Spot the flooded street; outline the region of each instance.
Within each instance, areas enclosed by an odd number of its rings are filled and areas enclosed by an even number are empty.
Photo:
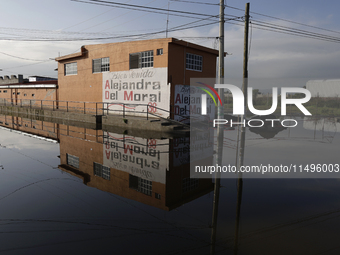
[[[237,178],[222,178],[218,206],[217,225],[212,229],[214,189],[214,178],[204,179],[190,178],[190,138],[170,138],[158,136],[122,134],[113,132],[19,118],[10,116],[0,116],[0,225],[0,254],[168,254],[230,254],[339,254],[340,198],[339,178],[318,176],[311,178],[307,175],[284,178],[269,176],[265,178],[244,178],[240,189]],[[315,163],[339,164],[340,127],[336,118],[298,119],[299,125],[295,128],[287,128],[274,133],[246,130],[245,161],[246,165],[274,164],[288,164],[305,165]],[[223,164],[235,164],[237,129],[225,131]],[[211,241],[212,232],[216,234],[216,241],[212,248]]]

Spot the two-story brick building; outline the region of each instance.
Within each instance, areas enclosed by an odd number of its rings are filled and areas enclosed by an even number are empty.
[[[145,105],[156,106],[152,109],[163,117],[173,116],[176,85],[190,85],[190,78],[212,78],[216,77],[216,59],[219,51],[173,38],[157,39],[81,46],[80,52],[56,58],[58,65],[59,100],[68,101],[106,102],[110,110],[121,110],[123,106],[134,115],[142,114],[146,110]],[[138,106],[121,104],[142,104]]]

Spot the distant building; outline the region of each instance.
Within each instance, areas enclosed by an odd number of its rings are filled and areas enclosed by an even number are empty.
[[[134,107],[136,113],[145,111],[145,105],[157,106],[165,111],[159,111],[163,117],[173,117],[174,106],[175,90],[175,85],[190,85],[190,78],[216,78],[216,61],[219,51],[173,38],[157,39],[81,46],[81,52],[55,58],[58,63],[59,96],[61,101],[106,102],[112,110],[121,109],[122,104],[143,104],[143,106]],[[131,110],[132,106],[125,106]]]
[[[55,81],[58,79],[56,78],[47,77],[41,76],[29,76],[28,78],[29,82],[44,81]]]
[[[9,76],[5,75],[7,76],[0,76],[0,85],[3,84],[8,84],[19,83],[23,83],[24,81],[23,75],[19,74],[18,76],[14,75]]]
[[[45,77],[48,80],[32,79],[24,79],[22,74],[17,75],[19,76],[13,75],[10,77],[8,76],[0,77],[0,102],[4,102],[4,101],[22,105],[31,105],[38,104],[38,100],[42,100],[46,101],[50,100],[58,100],[58,95],[57,91],[58,87],[58,83],[57,79]],[[48,105],[48,102],[44,103]],[[34,76],[37,77],[42,77],[40,76]]]
[[[340,79],[331,79],[329,80],[312,80],[308,81],[306,85],[306,89],[310,91],[313,98],[314,97],[339,97],[340,95]]]

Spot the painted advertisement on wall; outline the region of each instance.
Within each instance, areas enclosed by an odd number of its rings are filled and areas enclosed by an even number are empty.
[[[146,116],[147,112],[150,112],[149,116],[156,115],[167,118],[169,116],[170,104],[170,84],[167,83],[167,68],[144,68],[140,69],[133,69],[128,71],[112,72],[103,73],[103,102],[108,103],[105,107],[109,106],[109,114],[123,114],[123,111],[126,115],[139,116]]]
[[[158,182],[164,184],[166,183],[166,173],[169,169],[169,139],[148,139],[126,135],[106,132],[104,134],[103,153],[104,151],[103,160],[103,165],[126,172],[134,176],[151,181]]]
[[[209,96],[207,99],[207,104],[206,115],[202,116],[201,113],[201,103],[202,95],[206,93],[205,91],[196,86],[180,85],[175,85],[174,106],[174,119],[183,123],[188,124],[190,123],[190,116],[192,119],[195,115],[199,118],[203,117],[212,120],[215,115],[215,107],[214,102]]]

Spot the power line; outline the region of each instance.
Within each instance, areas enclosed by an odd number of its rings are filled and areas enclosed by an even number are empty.
[[[294,35],[296,36],[303,37],[325,41],[340,43],[340,38],[338,37],[333,37],[321,34],[319,34],[303,30],[292,29],[290,28],[285,28],[278,26],[261,24],[252,22],[255,28],[270,31],[286,34]]]
[[[340,32],[338,31],[328,29],[315,26],[302,23],[286,19],[276,17],[268,15],[250,11],[251,14],[253,14],[265,17],[270,18],[287,22],[299,25],[308,27],[317,29],[326,31],[340,34]],[[224,5],[228,8],[238,10],[244,12],[244,10],[236,7],[228,6],[230,5]]]
[[[100,40],[117,39],[128,38],[140,36],[150,35],[154,35],[165,32],[165,29],[161,31],[154,32],[148,33],[138,34],[128,35],[112,36],[108,37],[88,38],[80,38],[60,39],[52,39],[48,38],[44,39],[28,39],[10,38],[0,38],[0,42],[1,40],[18,41],[87,41]],[[212,25],[218,23],[218,21],[214,21],[214,22],[193,26],[182,28],[174,29],[170,29],[169,32],[177,31],[182,30],[199,27],[207,26]]]
[[[329,35],[318,33],[313,32],[306,30],[295,28],[285,26],[277,25],[272,23],[251,19],[251,24],[255,26],[252,28],[268,31],[297,36],[307,38],[330,42],[339,43],[340,41],[340,37],[329,36]],[[225,22],[228,23],[235,25],[244,26],[244,25],[240,23],[237,23],[230,21]],[[322,29],[326,31],[328,30],[326,29]],[[335,32],[337,31],[334,31],[330,30],[330,31]],[[268,16],[271,17],[273,16]]]
[[[41,60],[33,59],[25,58],[17,56],[12,55],[4,52],[0,52],[0,54],[1,54],[11,57],[24,60],[33,61],[39,61],[37,62],[45,61],[49,61],[47,60]]]
[[[172,13],[171,15],[174,15],[179,16],[176,14],[194,15],[199,16],[203,16],[208,17],[213,15],[191,12],[176,10],[175,10],[153,7],[151,7],[139,5],[128,4],[113,2],[101,0],[91,0],[87,1],[75,0],[70,0],[76,2],[80,2],[90,4],[101,5],[120,8],[129,9],[140,11],[144,11],[156,13],[161,14],[166,14],[167,16],[167,12]],[[197,18],[195,17],[190,17],[181,15],[182,17],[191,18]]]
[[[181,0],[171,0],[169,1],[178,2],[190,3],[197,4],[210,5],[215,6],[219,6],[219,4],[216,4],[204,2],[189,1]]]
[[[118,18],[119,17],[123,16],[131,12],[132,11],[128,11],[124,13],[123,13],[108,20],[104,21],[100,23],[87,28],[80,30],[82,31],[98,26],[102,24],[113,20]],[[148,4],[149,4],[156,1],[157,0],[154,0],[147,3]],[[124,23],[127,23],[132,21],[131,19],[128,21]],[[124,3],[130,2],[130,0],[126,2]],[[114,10],[112,7],[111,11]],[[106,30],[110,29],[109,27],[108,29],[104,29]]]
[[[327,37],[329,39],[333,39],[337,40],[340,39],[339,37],[330,36],[323,34],[312,32],[308,32],[310,31],[295,28],[291,28],[286,26],[278,25],[271,23],[260,21],[252,19],[253,23],[254,24],[258,25],[262,26],[259,24],[256,24],[256,22],[261,23],[266,25],[261,25],[264,26],[275,28],[280,28],[290,30],[293,32],[293,31],[297,33],[307,33],[314,36],[319,37]]]

